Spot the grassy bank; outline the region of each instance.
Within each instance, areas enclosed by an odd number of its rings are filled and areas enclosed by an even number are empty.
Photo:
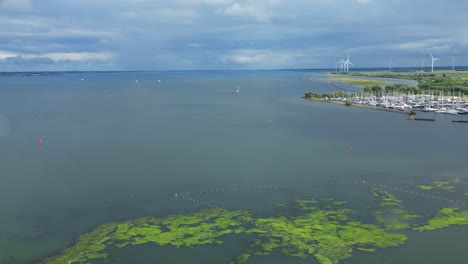
[[[393,91],[410,92],[415,94],[432,93],[435,95],[453,96],[464,95],[468,95],[468,72],[462,71],[449,71],[423,72],[407,71],[409,72],[390,72],[376,71],[374,72],[351,72],[332,74],[337,76],[331,78],[341,78],[345,79],[350,76],[356,76],[380,78],[391,78],[413,80],[417,81],[419,83],[416,87],[405,85],[395,85],[391,86],[375,85],[366,85],[365,87],[368,92],[372,91],[376,92],[388,90],[389,92]]]
[[[338,81],[360,86],[364,87],[369,86],[381,86],[386,84],[386,82],[378,80],[361,79],[357,78],[352,78],[341,76],[333,76],[331,75],[327,77],[327,80],[334,81]]]

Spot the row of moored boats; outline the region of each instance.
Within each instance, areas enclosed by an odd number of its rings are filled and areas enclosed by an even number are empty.
[[[445,114],[451,114],[455,115],[462,114],[468,114],[468,99],[463,99],[460,97],[446,97],[440,96],[436,97],[432,95],[418,95],[396,94],[377,97],[372,95],[367,96],[357,94],[351,98],[352,103],[398,110],[402,111],[411,110],[419,110],[425,112],[429,112]],[[329,100],[340,101],[346,101],[348,98],[337,97],[339,98],[325,98]]]

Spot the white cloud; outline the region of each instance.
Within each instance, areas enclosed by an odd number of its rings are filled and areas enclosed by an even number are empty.
[[[372,0],[353,0],[356,2],[360,4],[367,4]]]
[[[224,5],[229,4],[233,2],[233,0],[176,0],[177,3],[182,4],[197,4],[214,5]]]
[[[0,24],[4,27],[3,30],[7,30],[11,27],[19,27],[31,29],[31,28],[35,28],[44,27],[48,26],[50,22],[43,18],[35,16],[24,16],[20,17],[14,16],[0,16]]]
[[[277,68],[288,67],[294,64],[295,60],[304,57],[304,53],[300,51],[276,51],[265,49],[239,49],[241,50],[236,50],[228,54],[221,57],[221,61],[227,63],[233,63],[244,66],[248,68],[264,68],[262,69]]]
[[[0,59],[4,59],[9,57],[13,57],[17,55],[18,54],[16,54],[12,52],[6,51],[1,51],[0,49]]]
[[[67,60],[77,61],[92,60],[110,60],[116,58],[115,54],[107,52],[63,52],[59,53],[46,53],[39,56],[42,57],[47,57],[53,59],[54,61]]]
[[[50,29],[47,33],[48,36],[56,36],[77,37],[113,37],[117,36],[117,34],[113,32],[107,31],[101,31],[89,29],[75,28],[50,28]]]
[[[235,2],[224,10],[224,14],[230,16],[247,17],[255,19],[258,22],[270,22],[270,17],[265,7],[258,4],[242,4]]]
[[[154,67],[153,54],[174,54],[158,61],[157,69],[186,67],[179,58],[192,61],[191,68],[260,68],[308,66],[319,67],[334,66],[335,58],[346,56],[345,51],[351,48],[351,56],[356,65],[376,65],[380,57],[393,57],[395,61],[426,56],[428,47],[440,58],[450,55],[468,59],[468,34],[464,28],[464,11],[468,6],[467,1],[448,2],[415,0],[410,1],[384,0],[168,0],[84,0],[78,1],[0,0],[0,59],[21,55],[23,59],[50,56],[57,64],[77,65],[91,61],[100,65],[110,62],[118,63],[123,69],[148,68]],[[437,11],[451,15],[449,20],[443,16],[427,17]],[[116,56],[107,52],[115,52]]]
[[[106,52],[59,52],[39,54],[17,53],[12,52],[8,51],[0,51],[0,59],[3,59],[15,57],[20,57],[26,59],[48,58],[54,61],[63,61],[68,60],[75,61],[98,60],[111,60],[116,58],[116,55],[114,53]]]
[[[423,52],[427,52],[427,49],[432,49],[441,51],[444,50],[444,51],[451,47],[449,44],[454,42],[454,39],[448,38],[439,38],[435,39],[426,39],[408,42],[397,44],[392,47],[397,49],[404,50],[410,50]]]
[[[192,10],[186,10],[167,8],[161,8],[163,9],[150,10],[128,11],[121,14],[121,16],[128,19],[143,20],[146,22],[156,22],[170,24],[191,24],[200,17],[199,14]]]
[[[202,45],[198,43],[188,43],[187,46],[193,48],[198,48],[202,47]]]
[[[32,1],[30,0],[0,0],[0,8],[3,9],[22,10],[30,10],[32,7]]]
[[[295,18],[295,15],[291,14],[285,14],[271,11],[270,8],[281,5],[284,2],[281,0],[271,0],[249,1],[251,0],[241,3],[236,1],[230,5],[223,10],[223,13],[228,16],[241,17],[252,19],[258,22],[265,23],[269,23],[272,19],[277,18]]]

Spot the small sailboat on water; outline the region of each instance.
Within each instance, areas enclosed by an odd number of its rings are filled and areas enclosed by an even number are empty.
[[[240,93],[240,89],[238,84],[237,86],[236,93]]]

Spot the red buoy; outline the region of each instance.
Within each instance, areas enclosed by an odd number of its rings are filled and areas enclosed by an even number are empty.
[[[43,142],[41,137],[38,142],[38,145],[41,146],[43,145]]]
[[[351,146],[349,149],[350,154],[351,153],[352,153],[353,150]]]

